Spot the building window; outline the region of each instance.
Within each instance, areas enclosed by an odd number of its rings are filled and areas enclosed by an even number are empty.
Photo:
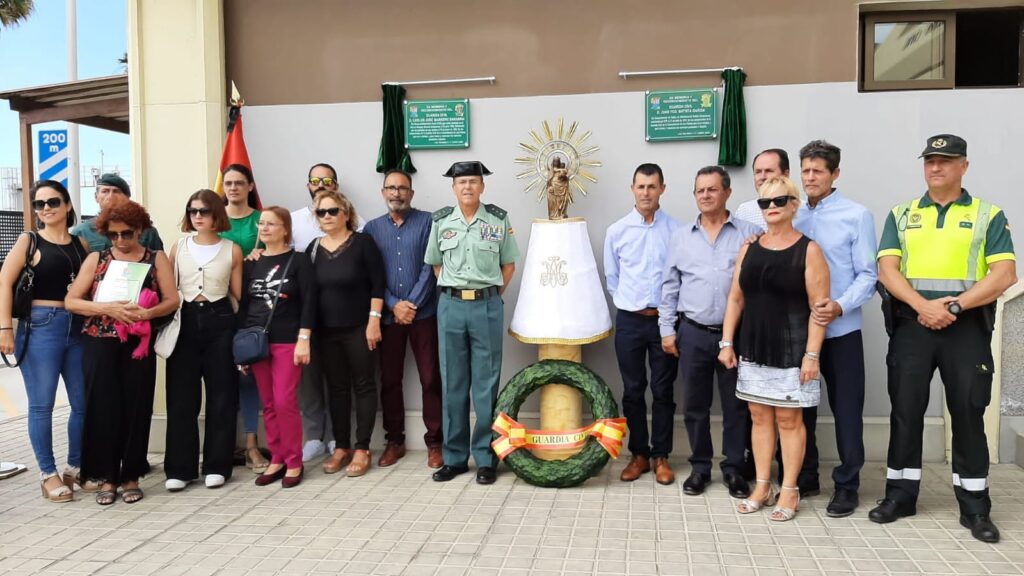
[[[862,18],[861,88],[866,91],[1021,86],[1021,58],[1024,9],[1007,9],[903,13],[887,12],[865,14]]]

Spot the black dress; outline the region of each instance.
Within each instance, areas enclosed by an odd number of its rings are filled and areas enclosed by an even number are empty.
[[[743,261],[739,279],[745,302],[736,345],[739,362],[737,397],[755,403],[785,407],[808,407],[817,405],[820,398],[820,387],[817,380],[801,384],[799,380],[801,363],[806,349],[810,311],[805,276],[807,247],[811,240],[803,235],[791,246],[781,250],[769,250],[758,242],[751,245]]]

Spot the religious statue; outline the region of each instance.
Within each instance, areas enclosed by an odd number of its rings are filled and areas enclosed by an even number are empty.
[[[572,203],[573,199],[567,167],[560,156],[554,156],[545,188],[548,206],[548,219],[553,220],[566,219],[568,205]]]

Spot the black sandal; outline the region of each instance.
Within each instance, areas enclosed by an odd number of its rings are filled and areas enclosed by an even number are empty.
[[[129,488],[122,491],[121,497],[124,503],[128,504],[132,504],[142,500],[144,496],[143,491],[139,488]]]
[[[115,502],[116,498],[116,492],[108,490],[101,490],[96,493],[95,499],[96,503],[102,506],[107,506],[111,505]]]

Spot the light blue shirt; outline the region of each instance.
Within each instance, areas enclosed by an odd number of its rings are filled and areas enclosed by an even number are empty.
[[[826,338],[839,337],[862,328],[862,314],[861,307],[871,299],[874,293],[878,275],[875,257],[877,250],[874,219],[865,207],[848,199],[833,188],[832,193],[825,197],[813,209],[806,203],[801,205],[794,221],[795,228],[819,244],[824,253],[830,272],[830,298],[841,306],[843,313],[829,324],[826,331]]]
[[[663,276],[661,303],[659,307],[659,328],[662,337],[674,335],[677,315],[681,313],[690,319],[701,324],[716,326],[723,323],[737,256],[747,238],[762,231],[753,224],[730,214],[713,243],[701,223],[699,215],[692,225],[683,226],[672,236]]]
[[[608,228],[604,248],[604,261],[607,289],[617,309],[628,311],[636,311],[660,306],[661,301],[662,276],[671,236],[680,226],[678,222],[660,209],[655,212],[653,220],[650,224],[646,223],[642,215],[634,208],[631,212]]]

